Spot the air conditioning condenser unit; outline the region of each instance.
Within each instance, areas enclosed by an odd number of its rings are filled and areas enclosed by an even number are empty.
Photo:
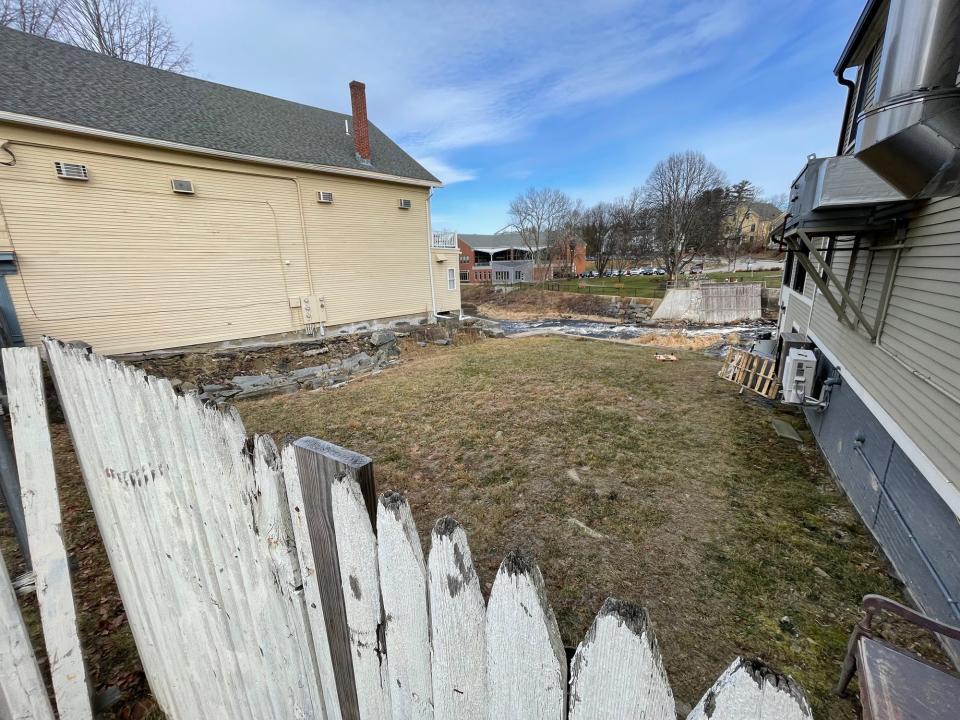
[[[817,355],[811,350],[798,348],[794,348],[789,351],[784,367],[782,387],[784,403],[802,405],[812,392],[817,366]]]

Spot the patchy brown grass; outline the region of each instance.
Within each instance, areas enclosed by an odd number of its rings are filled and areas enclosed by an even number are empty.
[[[248,429],[277,435],[315,435],[374,457],[380,490],[399,489],[409,497],[426,549],[433,521],[449,513],[466,526],[485,593],[503,556],[518,544],[532,550],[540,563],[565,644],[577,645],[607,595],[638,601],[650,609],[677,697],[692,705],[737,654],[758,655],[803,683],[820,718],[856,718],[855,702],[831,695],[860,597],[869,591],[902,597],[881,554],[827,472],[811,441],[800,447],[778,438],[768,423],[773,416],[785,417],[809,439],[800,417],[738,395],[735,387],[715,377],[719,361],[684,352],[679,363],[655,363],[652,349],[551,337],[536,338],[482,343],[431,356],[340,389],[240,404]],[[570,521],[570,517],[607,537],[595,538]],[[913,646],[935,654],[928,643]]]
[[[659,333],[652,333],[625,341],[631,344],[652,346],[682,350],[703,350],[724,344],[730,344],[735,345],[739,343],[739,336],[736,332],[725,335],[715,334],[707,334],[692,336],[686,335],[679,331],[667,331]]]

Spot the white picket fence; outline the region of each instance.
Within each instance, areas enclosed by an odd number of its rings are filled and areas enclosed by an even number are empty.
[[[569,665],[539,569],[526,552],[514,551],[503,561],[485,605],[464,528],[448,517],[437,521],[426,561],[408,503],[398,492],[375,498],[371,459],[307,437],[278,450],[268,437],[258,436],[249,445],[239,416],[176,394],[167,381],[49,339],[44,346],[97,520],[150,686],[170,720],[269,719],[364,720],[675,720],[677,711],[651,623],[643,609],[622,600],[607,600]],[[63,544],[59,537],[59,509],[36,349],[3,350],[23,494],[43,498],[45,509],[28,515],[44,632],[51,661],[54,696],[62,720],[91,717]],[[798,684],[756,662],[737,659],[706,694],[687,720],[802,720],[812,716]],[[53,718],[6,570],[0,576],[0,718]]]

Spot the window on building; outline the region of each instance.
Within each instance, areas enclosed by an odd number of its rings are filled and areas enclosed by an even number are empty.
[[[465,255],[461,255],[460,258],[460,263],[462,264],[466,264],[470,262],[470,260],[469,256]]]
[[[500,270],[494,272],[494,279],[498,281],[509,281],[509,271],[498,271]]]
[[[783,285],[790,286],[792,276],[794,260],[793,252],[787,251],[785,259],[784,266]]]
[[[453,268],[449,268],[447,271],[448,290],[456,290],[456,272]]]
[[[460,274],[460,281],[463,282],[469,282],[469,273],[466,271],[461,271]]]
[[[806,275],[806,270],[802,263],[797,259],[794,264],[795,264],[793,281],[791,286],[793,290],[799,293],[803,293]],[[799,251],[802,256],[809,256],[809,250],[805,247]]]
[[[831,237],[828,241],[825,252],[822,252],[825,262],[827,266],[832,266],[833,258],[835,250],[836,238]],[[821,275],[823,281],[826,283],[828,279],[826,269],[824,269]]]
[[[750,225],[750,232],[755,232],[756,230],[756,225],[755,223]]]
[[[523,272],[520,270],[515,270],[514,275],[514,277],[515,281],[519,282],[523,280]]]

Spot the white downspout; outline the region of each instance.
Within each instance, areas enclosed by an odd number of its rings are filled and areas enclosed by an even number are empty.
[[[433,192],[433,188],[428,189],[427,206],[427,219],[428,223],[427,244],[427,264],[431,295],[432,316],[430,320],[436,320],[437,316],[437,307],[435,287],[433,272],[432,243],[432,223],[431,200]]]

